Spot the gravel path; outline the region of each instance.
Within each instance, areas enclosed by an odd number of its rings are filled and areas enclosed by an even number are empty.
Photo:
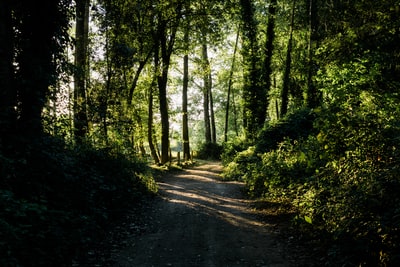
[[[113,255],[113,266],[129,267],[138,266],[178,266],[187,267],[202,266],[207,267],[258,266],[281,267],[291,266],[285,252],[285,247],[279,242],[274,233],[274,227],[258,220],[251,208],[248,201],[242,195],[241,190],[243,184],[236,182],[228,182],[220,180],[219,173],[223,170],[219,162],[209,162],[203,165],[167,175],[159,181],[159,189],[161,197],[154,201],[148,208],[148,217],[149,223],[143,231],[127,240],[125,247]]]

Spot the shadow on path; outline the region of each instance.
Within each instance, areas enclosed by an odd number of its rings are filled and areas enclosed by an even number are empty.
[[[290,266],[288,261],[284,256],[284,248],[280,246],[273,234],[270,226],[257,220],[249,207],[248,201],[244,199],[241,193],[242,184],[238,182],[229,182],[221,181],[219,177],[221,170],[219,163],[210,163],[164,177],[159,183],[161,200],[155,201],[149,211],[151,223],[146,231],[128,242],[128,246],[118,253],[115,266],[211,266],[266,266],[277,267]]]

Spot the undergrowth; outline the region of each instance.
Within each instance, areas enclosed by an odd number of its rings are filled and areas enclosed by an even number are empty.
[[[400,196],[400,170],[398,140],[400,129],[394,116],[392,121],[381,118],[382,114],[363,111],[363,115],[337,111],[315,111],[314,115],[304,117],[305,111],[301,109],[300,114],[290,114],[282,122],[269,125],[261,134],[262,138],[256,144],[236,153],[228,150],[240,147],[240,143],[233,145],[226,145],[223,160],[225,165],[224,178],[244,181],[249,195],[255,198],[282,199],[290,202],[297,211],[297,215],[292,221],[297,228],[310,233],[325,244],[329,244],[324,264],[328,266],[397,266],[400,262]],[[305,130],[304,125],[313,125]],[[286,134],[286,128],[291,130]]]
[[[221,145],[214,143],[207,142],[202,144],[201,144],[199,149],[197,153],[197,158],[205,160],[220,160],[221,158],[222,149],[223,149]]]
[[[123,155],[112,149],[97,149],[90,147],[69,148],[62,142],[50,137],[46,137],[35,143],[22,146],[11,153],[0,155],[0,170],[2,178],[0,192],[0,266],[70,266],[74,258],[84,257],[87,250],[98,240],[104,236],[111,224],[121,218],[125,211],[133,205],[137,205],[143,195],[156,191],[156,184],[146,164],[133,155]]]

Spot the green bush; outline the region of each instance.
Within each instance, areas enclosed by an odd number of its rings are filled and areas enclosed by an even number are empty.
[[[223,173],[223,178],[227,180],[232,180],[245,181],[247,176],[250,175],[256,164],[260,163],[260,158],[256,155],[254,151],[255,147],[249,147],[247,150],[237,153],[235,158],[225,166]]]
[[[221,159],[224,166],[228,164],[233,161],[237,154],[238,153],[247,149],[250,145],[245,138],[241,137],[237,137],[237,138],[227,142],[223,144],[223,148],[221,156]]]
[[[342,264],[358,264],[362,262],[369,266],[394,266],[398,264],[400,259],[397,244],[399,244],[399,222],[400,200],[398,194],[400,187],[398,153],[398,137],[400,133],[396,116],[388,117],[383,107],[381,111],[371,109],[370,102],[366,100],[366,104],[349,102],[349,106],[344,108],[335,106],[321,112],[316,124],[319,130],[317,137],[320,149],[319,156],[325,163],[318,174],[314,175],[302,192],[313,192],[312,197],[308,197],[304,194],[297,197],[296,202],[299,207],[300,217],[309,219],[315,229],[320,229],[327,233],[334,245],[335,253],[341,257]]]
[[[0,169],[2,177],[0,192],[0,266],[70,266],[72,259],[76,257],[85,256],[85,252],[100,238],[105,235],[107,229],[111,223],[117,221],[129,207],[138,203],[143,195],[156,190],[155,183],[144,162],[116,153],[110,149],[97,150],[89,147],[66,148],[65,144],[48,136],[39,142],[25,146],[23,150],[17,151],[13,154],[0,156]]]
[[[281,180],[278,167],[287,163],[278,162],[281,155],[285,153],[285,147],[292,142],[297,144],[301,140],[306,139],[314,130],[313,123],[317,115],[309,109],[305,108],[288,114],[280,121],[266,125],[259,135],[256,143],[253,147],[245,140],[238,138],[238,139],[224,144],[224,149],[222,155],[222,161],[225,166],[224,175],[225,179],[242,180],[248,184],[249,192],[254,196],[260,196],[266,193],[271,184],[281,184],[277,180]],[[307,168],[312,168],[313,163],[309,163],[315,159],[310,157]],[[309,153],[299,151],[303,158]],[[265,169],[262,169],[263,164],[266,164]]]
[[[297,187],[300,187],[309,182],[310,178],[320,166],[321,162],[318,160],[309,157],[309,155],[304,152],[312,141],[298,141],[292,142],[291,140],[287,139],[280,144],[278,149],[260,155],[260,160],[257,164],[253,164],[256,168],[247,173],[250,175],[244,175],[244,179],[252,196],[259,197],[280,197],[295,198]]]
[[[197,157],[200,159],[209,160],[221,160],[221,156],[223,148],[222,145],[214,143],[205,143],[201,144],[199,149],[197,153]]]
[[[286,122],[268,126],[261,135],[268,139],[260,139],[258,145],[233,153],[239,146],[230,145],[227,156],[231,160],[227,162],[223,176],[227,178],[245,181],[249,194],[253,197],[285,198],[291,202],[298,212],[294,222],[303,230],[312,231],[318,238],[331,245],[327,261],[349,266],[397,266],[400,261],[400,253],[398,247],[400,243],[400,181],[399,146],[400,127],[396,110],[387,116],[390,107],[383,105],[381,110],[372,109],[369,95],[365,103],[350,102],[348,107],[331,106],[325,109],[314,110],[314,129],[297,135],[291,135]],[[300,126],[295,126],[298,131]]]
[[[398,194],[400,189],[399,168],[395,165],[387,166],[383,168],[377,168],[373,162],[368,162],[357,157],[346,159],[335,165],[331,165],[321,173],[318,183],[314,185],[318,192],[314,197],[312,217],[315,227],[325,229],[343,253],[347,256],[349,261],[359,262],[365,261],[374,266],[395,266],[394,262],[399,261],[399,252],[396,244],[400,242],[400,231],[399,227],[400,219],[400,198]]]
[[[288,114],[282,119],[276,122],[267,124],[261,132],[260,132],[256,146],[256,151],[262,153],[267,152],[271,150],[277,149],[279,144],[286,139],[294,140],[305,139],[312,133],[315,132],[313,125],[316,115],[311,109],[303,108]]]
[[[319,156],[321,151],[317,140],[312,135],[306,140],[294,141],[287,139],[278,144],[278,149],[270,151],[266,153],[257,153],[255,147],[249,147],[247,150],[237,153],[235,158],[228,164],[225,167],[223,175],[226,179],[241,180],[246,182],[249,192],[253,197],[260,197],[268,195],[275,195],[290,187],[307,182],[312,175],[326,163]]]

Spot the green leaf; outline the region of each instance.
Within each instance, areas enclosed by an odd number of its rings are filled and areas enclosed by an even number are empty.
[[[310,224],[312,224],[312,220],[311,217],[307,216],[304,216],[305,221]]]

